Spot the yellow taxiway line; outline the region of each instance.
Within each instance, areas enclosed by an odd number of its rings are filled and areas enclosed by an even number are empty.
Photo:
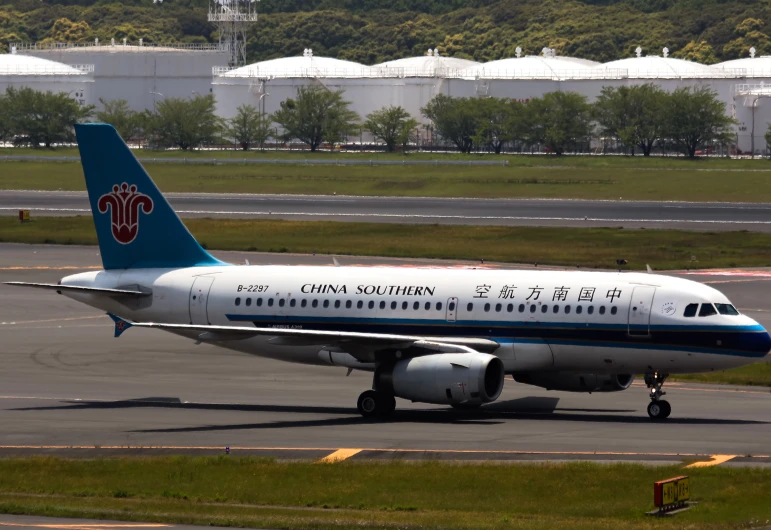
[[[334,463],[342,461],[347,459],[361,452],[363,449],[349,448],[341,448],[326,456],[320,459],[318,462],[323,463]]]
[[[711,455],[711,460],[707,461],[703,461],[695,462],[689,465],[685,466],[685,468],[694,468],[709,467],[719,465],[729,461],[737,457],[739,455]]]

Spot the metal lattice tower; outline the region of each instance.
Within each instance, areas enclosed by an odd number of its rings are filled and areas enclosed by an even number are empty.
[[[228,66],[233,67],[243,66],[246,62],[246,33],[250,25],[256,22],[258,17],[255,4],[257,0],[210,0],[209,6],[208,21],[216,25],[219,36],[219,43],[228,50],[229,55]]]

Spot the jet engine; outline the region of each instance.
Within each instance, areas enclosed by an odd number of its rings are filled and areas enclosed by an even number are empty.
[[[514,374],[514,378],[517,382],[545,388],[549,390],[555,390],[575,392],[608,392],[623,391],[630,387],[634,379],[634,374],[582,374],[563,372],[521,372]]]
[[[447,353],[428,355],[402,360],[387,368],[381,367],[376,374],[376,389],[392,392],[394,396],[418,402],[441,404],[457,404],[476,405],[495,401],[503,390],[504,366],[500,359],[492,355],[480,353]]]

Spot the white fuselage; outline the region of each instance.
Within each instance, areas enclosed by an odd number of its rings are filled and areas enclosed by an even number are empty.
[[[135,321],[209,325],[244,326],[395,333],[436,337],[478,337],[494,340],[501,346],[492,353],[502,360],[507,372],[540,371],[566,371],[599,373],[698,372],[724,369],[754,362],[769,351],[769,335],[752,319],[743,315],[724,314],[684,317],[684,308],[691,304],[731,304],[721,292],[696,282],[655,274],[512,270],[272,266],[220,266],[176,269],[128,269],[83,273],[64,278],[61,284],[107,288],[137,287],[152,291],[152,297],[124,302],[101,295],[64,292],[69,297]],[[328,348],[260,336],[218,343],[226,348],[287,361],[312,364],[327,364],[374,369],[355,360],[342,347]],[[195,339],[195,333],[179,333]]]

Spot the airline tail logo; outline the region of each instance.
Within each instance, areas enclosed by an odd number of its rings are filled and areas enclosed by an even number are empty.
[[[148,196],[137,191],[137,185],[129,185],[125,182],[120,185],[113,185],[112,192],[102,195],[99,199],[97,205],[100,213],[105,214],[109,209],[111,216],[111,224],[112,234],[115,240],[122,244],[128,244],[135,240],[138,234],[139,220],[139,213],[140,209],[146,214],[150,214],[153,210],[153,200]]]

